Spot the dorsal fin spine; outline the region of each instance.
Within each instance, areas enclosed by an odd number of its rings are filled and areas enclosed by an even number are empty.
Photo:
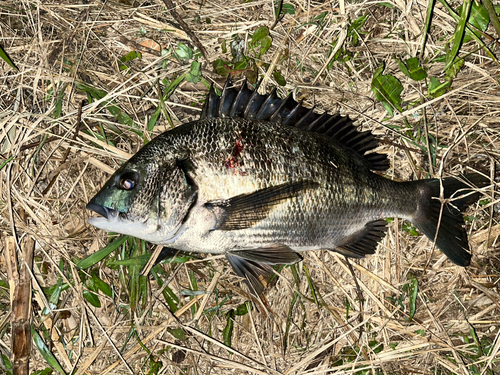
[[[247,90],[247,82],[245,79],[245,81],[238,91],[238,92],[235,99],[233,104],[232,105],[230,110],[229,117],[236,117],[239,115],[238,110],[243,100],[245,95],[245,91]]]
[[[284,122],[283,115],[282,117],[285,108],[291,100],[292,103],[296,102],[293,99],[291,92],[281,103],[270,118],[269,121],[282,122]]]
[[[305,115],[301,118],[299,120],[295,125],[297,127],[301,129],[303,129],[303,123],[307,124],[309,117],[313,117],[313,119],[315,114],[319,119],[320,115],[316,114],[314,111],[316,107],[313,107],[309,109]],[[299,104],[300,104],[303,102],[301,101]],[[286,125],[289,125],[287,122]]]
[[[290,123],[293,123],[293,121],[292,121],[295,115],[298,114],[301,109],[305,107],[302,107],[303,100],[301,100],[298,102],[292,99],[294,104],[295,104],[283,121],[284,124],[287,125]],[[297,121],[294,125],[298,127],[298,122]],[[305,117],[300,117],[303,118]]]
[[[216,113],[220,99],[220,98],[215,91],[214,85],[212,84],[211,86],[204,105],[202,111],[200,118],[202,119],[205,118],[212,118],[217,116],[217,113]]]
[[[331,139],[340,145],[350,148],[359,154],[367,163],[372,170],[379,171],[384,171],[390,166],[386,155],[374,152],[368,153],[378,147],[378,142],[370,131],[359,132],[348,116],[342,116],[338,113],[331,115],[327,113],[317,114],[313,108],[302,107],[302,101],[296,102],[291,94],[286,99],[280,99],[276,93],[275,87],[270,94],[264,95],[258,94],[257,89],[253,90],[249,89],[246,82],[239,88],[234,87],[232,81],[228,79],[219,98],[212,84],[202,110],[200,119],[219,117],[228,118],[237,117],[241,118],[275,122],[294,127],[307,131],[320,134]],[[261,85],[260,81],[257,86]]]
[[[276,88],[274,88],[271,92],[266,98],[262,104],[258,112],[257,111],[256,119],[260,120],[264,120],[270,116],[265,116],[269,113],[273,113],[274,111],[270,112],[271,109],[272,111],[272,105],[274,100],[278,99],[276,92]]]

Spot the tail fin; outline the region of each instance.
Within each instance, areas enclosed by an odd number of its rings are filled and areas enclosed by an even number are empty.
[[[481,187],[488,185],[488,180],[480,174],[473,173],[461,176],[460,178],[449,177],[442,180],[444,191],[444,199],[450,199],[449,203],[444,205],[440,222],[441,203],[439,199],[440,193],[440,179],[421,180],[409,183],[413,184],[417,184],[421,193],[422,201],[417,212],[412,219],[412,223],[432,241],[436,240],[436,245],[450,260],[456,264],[464,267],[470,264],[471,257],[466,232],[463,226],[464,222],[461,212],[469,205],[478,199],[479,193],[473,193],[473,186]]]

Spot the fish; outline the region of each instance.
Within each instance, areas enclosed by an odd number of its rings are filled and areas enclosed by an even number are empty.
[[[397,217],[408,220],[432,241],[454,264],[465,267],[470,264],[471,255],[461,212],[479,198],[477,187],[486,186],[488,180],[479,173],[449,177],[400,182],[383,176],[390,166],[387,155],[376,151],[380,144],[370,131],[360,131],[348,116],[318,112],[297,102],[291,94],[283,100],[274,91],[263,95],[248,87],[247,81],[237,88],[228,79],[220,95],[211,87],[198,120],[182,124],[159,135],[144,146],[116,171],[85,207],[101,216],[89,218],[88,222],[97,228],[139,238],[164,247],[158,260],[176,251],[218,254],[224,254],[237,275],[243,278],[254,295],[261,296],[275,265],[293,264],[302,260],[301,252],[322,249],[330,250],[352,258],[361,258],[374,253],[387,228],[387,218]]]

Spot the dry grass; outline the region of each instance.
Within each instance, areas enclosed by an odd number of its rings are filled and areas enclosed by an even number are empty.
[[[164,280],[180,300],[176,314],[171,313],[156,281],[149,276],[149,295],[131,308],[127,285],[133,276],[126,267],[112,268],[103,261],[93,268],[94,274],[113,287],[113,299],[99,291],[100,308],[93,307],[83,296],[89,282],[88,272],[78,271],[74,263],[106,245],[108,235],[88,225],[85,204],[123,160],[138,150],[145,141],[103,107],[103,100],[83,106],[80,129],[76,134],[78,105],[87,96],[75,86],[81,81],[108,92],[108,97],[144,131],[147,120],[158,104],[158,80],[171,79],[189,70],[191,61],[184,63],[170,56],[161,58],[158,51],[137,44],[154,39],[163,49],[177,48],[178,42],[193,46],[160,1],[142,2],[133,1],[107,2],[46,1],[42,3],[4,0],[0,6],[0,43],[20,69],[16,71],[0,61],[0,162],[13,157],[0,171],[0,253],[4,253],[4,238],[31,236],[36,240],[32,326],[40,332],[67,373],[89,374],[154,372],[147,349],[163,366],[158,373],[357,374],[487,374],[500,373],[500,263],[497,195],[491,187],[482,192],[485,205],[470,207],[470,241],[475,257],[467,270],[453,265],[422,236],[414,237],[402,229],[402,221],[394,220],[374,257],[352,262],[357,284],[344,259],[329,251],[309,252],[297,268],[298,284],[289,268],[284,268],[277,283],[265,294],[273,315],[252,312],[235,318],[231,350],[222,343],[228,313],[249,299],[225,260],[215,256],[182,264],[164,265]],[[495,178],[499,165],[499,128],[496,122],[500,106],[499,67],[472,41],[463,45],[459,56],[470,54],[448,93],[432,101],[423,83],[410,80],[398,68],[393,56],[419,56],[427,2],[394,1],[391,8],[370,2],[350,3],[288,0],[298,12],[284,17],[271,32],[273,46],[261,59],[268,64],[287,49],[291,57],[277,64],[287,83],[282,93],[298,88],[297,96],[323,109],[351,115],[381,138],[381,151],[389,154],[392,166],[387,176],[404,180],[442,172],[446,175],[479,170]],[[235,34],[245,41],[257,26],[273,26],[273,0],[250,1],[184,1],[178,11],[205,47],[211,61],[223,56],[220,37],[229,41]],[[373,72],[382,64],[404,84],[403,99],[417,106],[387,120],[387,112],[374,98],[370,88]],[[440,5],[435,11],[430,37],[423,55],[431,76],[443,77],[444,62],[428,62],[443,52],[445,43],[452,39],[456,23]],[[194,119],[198,114],[205,87],[183,82],[166,104],[175,124]],[[0,352],[10,356],[9,299],[5,258],[0,259]],[[346,38],[348,24],[364,14],[368,17],[355,47],[347,37],[343,45],[353,56],[346,62],[337,61],[328,69],[331,40]],[[407,130],[411,138],[424,129],[423,122],[445,148],[438,149],[436,166],[430,166],[427,152],[422,152],[398,134]],[[408,321],[410,299],[403,290],[413,279],[418,281],[417,311],[412,321]],[[132,61],[129,74],[119,69],[120,57],[140,47],[143,59]],[[31,372],[48,367],[37,348],[31,349]],[[225,79],[215,74],[202,56],[203,77],[220,85]],[[218,291],[208,295],[183,296],[180,291],[197,288]],[[113,144],[97,141],[92,132],[102,126]],[[323,28],[314,27],[312,20],[326,10]],[[59,283],[68,285],[58,296],[47,289]],[[61,97],[61,117],[53,119],[59,93]],[[169,127],[163,117],[152,136]],[[396,133],[390,131],[390,125],[403,127]],[[195,314],[212,308],[224,301],[215,311]],[[41,313],[50,301],[53,311]],[[403,116],[407,118],[412,128],[405,128]]]

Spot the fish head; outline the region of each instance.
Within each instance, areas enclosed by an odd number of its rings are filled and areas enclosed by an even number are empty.
[[[196,189],[188,183],[188,179],[180,166],[173,160],[162,161],[155,158],[139,158],[133,157],[116,171],[97,194],[87,203],[87,208],[97,213],[101,216],[89,218],[89,223],[106,231],[129,235],[155,243],[171,243],[181,230],[184,220],[196,197]]]

